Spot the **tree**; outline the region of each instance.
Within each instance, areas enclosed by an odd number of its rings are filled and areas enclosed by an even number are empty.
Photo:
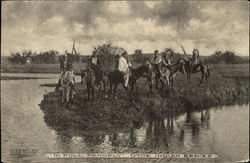
[[[97,56],[101,63],[103,71],[109,71],[107,72],[113,71],[114,67],[113,68],[115,61],[115,56],[124,52],[125,52],[125,49],[122,48],[117,46],[112,46],[110,42],[109,44],[104,44],[94,48],[95,49],[93,50],[97,52]]]

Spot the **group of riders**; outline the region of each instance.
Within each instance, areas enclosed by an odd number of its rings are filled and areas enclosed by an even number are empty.
[[[123,85],[127,90],[128,86],[130,73],[129,72],[129,67],[132,67],[128,57],[128,53],[125,51],[121,54],[119,54],[115,56],[115,70],[113,71],[117,71],[122,74],[123,81]],[[154,52],[154,56],[150,61],[150,62],[156,69],[157,74],[160,74],[160,67],[163,66],[171,66],[174,54],[173,50],[169,48],[167,48],[164,53],[159,53],[157,49]],[[66,53],[68,52],[66,50],[65,53],[62,58],[60,64],[61,73],[59,79],[56,89],[57,90],[59,89],[60,85],[60,81],[64,75],[68,75],[65,73],[74,73],[73,70],[73,61],[70,53]],[[95,48],[92,54],[92,55],[88,61],[88,63],[93,70],[94,65],[100,69],[102,69],[102,64],[98,57],[98,53],[96,49]],[[194,66],[199,63],[199,51],[196,49],[193,50],[192,58],[189,58],[190,62],[191,72],[194,67]],[[73,88],[74,90],[74,85]]]

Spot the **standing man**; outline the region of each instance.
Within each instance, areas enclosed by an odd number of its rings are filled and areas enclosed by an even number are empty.
[[[157,49],[156,51],[155,49],[154,56],[151,60],[151,64],[153,65],[156,71],[157,75],[160,75],[160,68],[162,60],[162,59]]]
[[[123,52],[121,56],[119,57],[118,62],[118,71],[121,72],[123,78],[124,84],[123,82],[125,89],[128,89],[129,75],[130,75],[129,72],[129,68],[131,65],[129,61],[128,60],[128,56],[127,52]]]
[[[150,61],[153,66],[155,70],[155,77],[156,89],[158,89],[158,80],[160,79],[161,75],[160,66],[161,68],[162,59],[157,49],[156,51],[155,49],[154,53],[154,57],[150,60],[152,61]]]
[[[93,65],[97,66],[100,70],[101,68],[101,64],[97,56],[97,54],[96,50],[94,50],[91,57],[91,67],[93,70]]]

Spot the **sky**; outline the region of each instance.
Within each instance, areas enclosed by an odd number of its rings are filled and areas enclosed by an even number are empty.
[[[24,2],[10,1],[2,2],[1,20],[2,24],[1,31],[1,56],[7,56],[14,52],[26,50],[30,50],[38,52],[50,50],[56,50],[62,53],[66,50],[71,52],[73,41],[76,41],[75,47],[77,52],[83,55],[90,55],[95,47],[107,43],[124,48],[129,53],[133,53],[136,49],[140,49],[145,53],[151,53],[157,49],[161,51],[165,48],[171,48],[176,52],[182,52],[180,45],[184,47],[187,53],[191,53],[194,48],[198,48],[201,55],[210,55],[217,51],[223,51],[230,50],[241,56],[249,56],[249,9],[248,2],[244,1],[76,1],[65,1],[61,2],[41,1],[28,1]]]

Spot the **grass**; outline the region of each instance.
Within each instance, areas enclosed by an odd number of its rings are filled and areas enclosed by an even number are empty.
[[[76,86],[77,94],[72,105],[68,107],[60,104],[60,97],[58,93],[54,92],[44,95],[44,99],[41,103],[41,108],[45,114],[45,120],[52,128],[78,128],[90,131],[101,130],[108,132],[117,131],[117,129],[125,130],[133,126],[139,126],[147,115],[152,117],[159,118],[169,113],[176,115],[187,111],[188,110],[196,110],[205,109],[213,106],[226,105],[249,102],[249,75],[248,64],[234,65],[227,65],[222,64],[218,65],[210,65],[211,69],[211,75],[208,80],[208,84],[199,85],[200,78],[200,74],[195,74],[191,76],[192,84],[186,84],[186,77],[178,73],[175,79],[174,90],[173,92],[165,91],[161,93],[155,90],[150,94],[147,84],[146,79],[140,79],[136,87],[136,91],[131,94],[125,92],[121,86],[118,89],[118,100],[104,99],[102,93],[96,92],[96,98],[95,102],[88,102],[86,99],[86,90],[84,86],[78,83]]]
[[[1,70],[2,72],[13,73],[52,73],[59,74],[60,72],[60,67],[59,63],[57,64],[12,64],[7,62],[3,62],[2,64],[1,62]],[[84,63],[75,63],[73,69],[76,74],[80,74],[80,69],[85,67],[87,65]]]

